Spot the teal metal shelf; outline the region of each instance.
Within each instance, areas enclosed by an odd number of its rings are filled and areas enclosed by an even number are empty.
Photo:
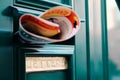
[[[74,53],[74,46],[72,45],[53,45],[47,44],[49,45],[40,45],[36,47],[32,46],[34,47],[22,47],[21,50],[25,52],[26,55],[35,54],[44,55],[42,54],[47,55],[73,55]]]

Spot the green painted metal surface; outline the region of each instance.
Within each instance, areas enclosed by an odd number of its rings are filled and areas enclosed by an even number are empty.
[[[75,76],[76,80],[87,80],[87,50],[86,46],[87,48],[86,39],[86,26],[85,28],[86,24],[87,23],[81,23],[80,29],[76,36],[75,37],[75,66],[76,64],[75,71],[76,69]],[[86,13],[85,8],[86,8],[85,5],[86,5],[85,0],[74,0],[74,4],[72,5],[74,5],[74,9],[78,15],[80,19],[85,19],[86,18],[85,11]]]
[[[111,74],[115,72],[113,71],[116,71],[116,67],[115,65],[111,63],[108,65],[108,56],[107,32],[106,27],[107,29],[106,14],[106,0],[99,0],[100,2],[100,8],[102,9],[98,9],[100,12],[100,14],[98,15],[100,17],[99,21],[101,25],[99,26],[98,27],[97,20],[99,19],[95,18],[94,19],[96,22],[94,25],[95,26],[90,26],[90,21],[91,19],[89,13],[89,0],[74,0],[74,9],[78,14],[80,18],[85,18],[86,20],[86,22],[85,23],[81,23],[81,27],[80,30],[75,37],[74,37],[70,40],[66,42],[60,43],[56,43],[53,45],[59,44],[63,44],[74,45],[75,47],[75,53],[73,54],[66,53],[62,54],[62,55],[70,57],[70,61],[69,63],[70,65],[69,70],[58,71],[48,72],[44,72],[36,73],[26,74],[24,69],[25,69],[24,65],[24,58],[25,54],[19,55],[19,51],[21,47],[16,47],[20,45],[19,44],[15,46],[14,51],[13,50],[13,46],[12,46],[14,42],[12,44],[13,38],[12,40],[13,34],[13,22],[12,17],[8,16],[9,14],[8,12],[6,16],[6,10],[8,7],[9,6],[13,4],[13,1],[11,0],[0,0],[0,3],[2,3],[2,5],[0,5],[0,49],[0,80],[14,80],[14,78],[18,80],[24,80],[26,75],[26,80],[38,80],[42,79],[47,80],[113,80],[108,77],[109,76],[111,77]],[[31,3],[33,4],[26,2],[30,0],[15,0],[18,2],[14,3],[15,6],[24,7],[37,10],[40,10],[40,9],[35,8],[36,6],[39,8],[41,8],[41,12],[42,11],[49,8],[61,4],[51,4],[50,2],[48,6],[40,5],[33,3]],[[107,70],[109,66],[109,69],[113,69],[114,67],[114,70]],[[118,5],[119,5],[119,1],[117,0],[116,0]],[[108,76],[109,71],[112,73]],[[98,14],[94,13],[95,16],[97,16],[97,15]],[[54,54],[50,54],[52,55],[56,55],[54,51]],[[91,27],[93,31],[92,33],[91,31]],[[65,2],[65,0],[61,0],[64,2]],[[70,0],[66,1],[69,2],[70,2]],[[18,57],[23,56],[20,58]],[[16,23],[17,25],[19,24],[17,23]],[[67,6],[70,7],[72,6]],[[44,6],[44,9],[42,9],[43,8]],[[14,27],[16,26],[15,24]],[[99,35],[98,33],[99,31]]]
[[[27,8],[32,9],[43,11],[44,11],[52,7],[57,6],[63,6],[70,7],[70,9],[72,5],[71,2],[73,1],[67,0],[62,0],[54,1],[50,0],[52,1],[48,0],[35,0],[37,1],[31,0],[14,0],[14,5],[23,7]]]
[[[12,55],[13,51],[13,48],[11,46],[7,46],[3,47],[4,46],[1,47],[0,45],[0,79],[3,80],[13,80],[13,53]]]
[[[105,80],[109,80],[108,73],[109,75],[108,71],[109,73],[108,68],[109,70],[108,65],[108,43],[107,30],[107,16],[106,11],[107,13],[106,8],[106,0],[101,0],[101,18],[102,30],[102,34],[101,32],[102,36],[102,57],[103,61],[102,59],[103,63],[103,79]]]
[[[42,72],[36,73],[32,73],[25,75],[27,76],[26,80],[70,80],[69,77],[68,77],[66,72],[64,71],[57,71],[53,72]]]
[[[0,80],[12,80],[14,79],[13,68],[13,48],[11,44],[12,42],[12,30],[13,32],[12,27],[13,29],[12,24],[12,18],[5,15],[7,14],[6,10],[10,4],[11,6],[12,4],[12,0],[0,0],[0,5],[1,3],[0,8]],[[10,14],[9,12],[8,14]]]

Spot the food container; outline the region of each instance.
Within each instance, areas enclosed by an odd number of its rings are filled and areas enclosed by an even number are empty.
[[[24,14],[20,17],[19,22],[19,34],[21,38],[27,42],[32,43],[38,43],[42,44],[49,43],[59,42],[67,40],[74,36],[78,31],[80,27],[80,21],[78,17],[75,12],[71,9],[66,7],[60,6],[56,6],[58,7],[54,7],[46,11],[41,15],[40,16],[36,16],[32,14]]]

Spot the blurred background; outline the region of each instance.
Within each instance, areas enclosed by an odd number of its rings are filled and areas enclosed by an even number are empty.
[[[109,75],[111,78],[111,80],[120,80],[120,12],[118,7],[115,1],[116,0],[107,0],[107,24],[108,28],[107,26],[108,34],[108,49],[109,53],[108,51],[109,55]]]

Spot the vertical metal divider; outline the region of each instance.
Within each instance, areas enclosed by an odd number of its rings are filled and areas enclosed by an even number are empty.
[[[18,71],[17,60],[18,59],[17,56],[16,52],[17,54],[17,50],[14,44],[13,46],[13,68],[14,76],[14,80],[16,80],[18,77],[17,69]]]
[[[90,7],[89,2],[89,0],[85,0],[86,14],[85,12],[86,16],[86,47],[87,57],[86,55],[87,59],[87,80],[95,80],[101,78],[100,80],[108,80],[108,51],[107,36],[107,30],[106,9],[106,0],[98,0],[100,1],[93,0],[93,23],[92,21],[93,26],[90,25],[90,21],[91,19],[89,7]],[[92,27],[93,29],[93,33],[91,36],[90,28]],[[96,3],[98,2],[101,2],[99,3],[98,4],[97,6]],[[92,42],[90,41],[93,40]],[[97,20],[99,21],[96,21]]]
[[[90,71],[89,69],[90,73],[89,72],[90,76],[90,80],[104,80],[103,75],[104,71],[103,73],[103,58],[102,47],[103,49],[102,44],[102,37],[103,39],[102,34],[103,34],[102,31],[102,19],[101,8],[102,4],[101,6],[101,0],[92,0],[93,3],[89,2],[93,7],[92,9],[89,8],[92,13],[91,13],[89,17],[90,17],[89,21],[90,19],[89,24],[90,24],[89,27],[90,32],[89,33],[89,38],[90,44],[89,42],[90,53],[90,57],[89,55],[90,59],[90,69],[89,67]]]
[[[19,75],[19,79],[22,80],[26,80],[25,77],[26,79],[25,66],[25,55],[23,50],[19,49],[18,58],[18,64],[19,62],[18,67],[19,71],[18,69],[19,73],[18,71]]]
[[[75,80],[87,80],[87,56],[86,58],[87,54],[87,48],[86,45],[87,47],[86,40],[86,22],[87,24],[86,20],[86,16],[85,12],[86,14],[85,8],[86,10],[86,1],[84,0],[78,0],[80,1],[74,0],[74,8],[80,18],[81,22],[81,24],[80,29],[75,37]],[[81,21],[84,20],[83,22]]]
[[[72,68],[71,72],[71,77],[72,75],[71,79],[72,78],[71,80],[75,80],[75,54],[72,54],[70,62],[72,63],[71,67],[72,65],[71,70]]]
[[[27,80],[29,79],[27,79],[26,68],[26,54],[24,52],[24,67],[25,65],[24,70],[24,74],[25,72],[24,77],[25,75],[24,79]]]
[[[89,0],[85,0],[85,9],[86,23],[86,52],[87,56],[86,54],[87,60],[87,80],[91,80],[90,69],[91,68],[90,65],[90,37],[89,32],[90,34],[89,30],[89,26],[90,28],[89,23]]]
[[[100,1],[93,0],[93,20],[92,24],[93,24],[91,27],[90,22],[91,18],[90,17],[92,16],[89,16],[89,9],[90,9],[88,4],[89,4],[88,0],[86,0],[86,7],[87,5],[86,10],[86,37],[87,53],[87,72],[88,80],[108,80],[108,51],[107,36],[107,30],[106,9],[106,0],[98,0]],[[90,35],[92,32],[90,32],[90,28],[92,27],[93,29],[93,33],[94,34]],[[98,4],[98,5],[96,4],[97,2]],[[92,45],[94,46],[91,46]]]
[[[74,53],[72,58],[75,60],[73,61],[74,69],[73,70],[74,72],[71,73],[73,74],[73,80],[78,80],[76,79],[76,44],[74,44],[75,45],[75,47],[74,47]],[[74,0],[72,0],[72,7],[75,10],[75,1]],[[76,43],[76,42],[73,42]],[[76,38],[75,38],[76,39]],[[76,41],[76,40],[75,40]]]
[[[102,37],[102,52],[103,66],[103,74],[104,80],[109,80],[109,74],[108,76],[109,71],[108,68],[109,70],[108,63],[108,43],[107,30],[107,15],[106,4],[106,0],[101,0],[101,17],[102,31],[102,35],[101,33]]]
[[[75,73],[76,69],[75,62],[76,64],[75,57],[75,37],[74,39],[74,52],[72,56],[71,55],[71,60],[70,60],[72,64],[72,70],[71,74],[72,76],[72,80],[76,80],[76,76],[75,78],[76,72]],[[75,1],[73,0],[71,0],[71,4],[73,9],[74,9],[74,5]]]

